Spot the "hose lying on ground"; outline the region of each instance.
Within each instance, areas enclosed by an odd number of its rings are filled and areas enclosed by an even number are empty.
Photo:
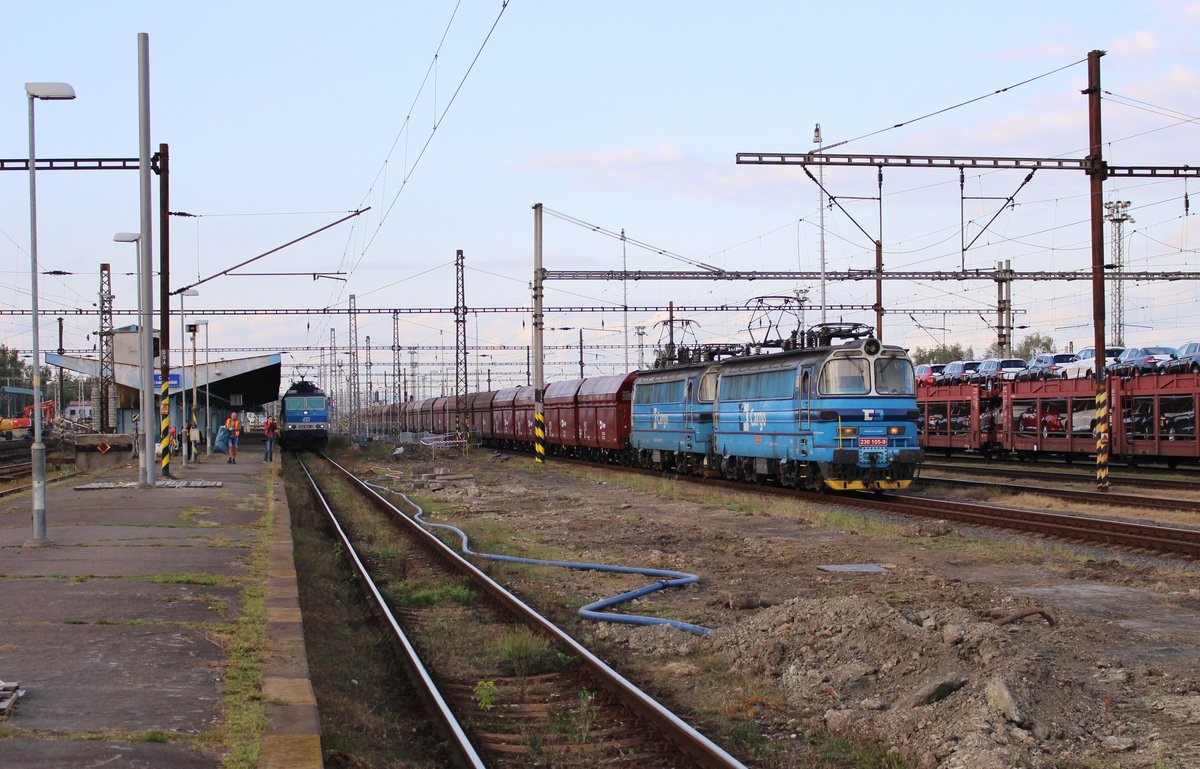
[[[460,549],[463,554],[496,561],[626,574],[636,574],[661,579],[643,587],[590,603],[579,609],[580,616],[593,620],[644,626],[664,624],[693,634],[704,635],[710,632],[710,628],[680,621],[668,619],[608,612],[604,610],[667,587],[681,587],[701,581],[698,576],[690,573],[641,567],[537,559],[477,552],[470,549],[468,536],[461,530],[451,525],[435,523],[424,520],[425,511],[402,492],[380,485],[364,481],[370,487],[397,495],[418,512],[413,517],[418,523],[429,528],[437,528],[453,532],[458,535],[461,544]]]

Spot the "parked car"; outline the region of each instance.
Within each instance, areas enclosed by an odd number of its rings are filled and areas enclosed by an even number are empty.
[[[1026,367],[1025,361],[1021,359],[990,358],[983,361],[973,372],[969,372],[966,376],[967,381],[984,382],[1000,380],[1011,380],[1016,379],[1018,373],[1022,372]]]
[[[980,365],[980,361],[967,361],[957,360],[946,364],[945,368],[935,377],[934,384],[959,384],[964,382],[966,374],[973,371]]]
[[[1030,359],[1025,370],[1018,375],[1019,380],[1027,381],[1051,379],[1057,379],[1061,377],[1061,369],[1063,365],[1069,362],[1075,357],[1073,353],[1059,353],[1045,352],[1037,355]]]
[[[1180,346],[1175,351],[1175,358],[1162,364],[1162,370],[1169,373],[1180,373],[1185,372],[1200,373],[1200,341],[1193,341]]]
[[[1169,347],[1161,346],[1148,346],[1146,347],[1132,347],[1126,348],[1109,368],[1110,374],[1122,376],[1132,376],[1159,372],[1162,364],[1175,359],[1175,351]]]
[[[936,376],[942,372],[946,364],[936,363],[922,364],[915,367],[915,378],[917,386],[926,385],[930,385],[934,383]]]
[[[1094,347],[1085,347],[1076,353],[1072,360],[1062,365],[1058,375],[1063,379],[1090,378],[1095,374],[1096,366],[1096,351]],[[1119,355],[1125,350],[1121,347],[1108,347],[1105,351],[1105,364],[1106,369],[1114,363]]]

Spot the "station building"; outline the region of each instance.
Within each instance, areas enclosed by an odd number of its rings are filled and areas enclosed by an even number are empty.
[[[215,360],[198,359],[192,364],[190,351],[185,351],[189,362],[182,370],[177,368],[170,371],[168,392],[171,400],[171,425],[180,426],[194,405],[196,423],[207,442],[231,411],[254,412],[279,399],[281,379],[281,353],[242,358]],[[111,432],[134,434],[141,432],[138,426],[140,383],[139,337],[137,324],[113,330],[114,384],[109,394],[108,412]],[[56,366],[99,380],[101,363],[98,358],[47,353],[45,357],[46,366]],[[101,414],[98,386],[90,406],[93,424],[98,428]],[[154,384],[156,401],[161,387],[160,358],[154,357]],[[155,330],[156,349],[159,332]]]

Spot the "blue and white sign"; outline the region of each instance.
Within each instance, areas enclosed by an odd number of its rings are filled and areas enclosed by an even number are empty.
[[[169,388],[181,388],[181,373],[176,372],[169,374]],[[161,388],[162,380],[161,372],[155,372],[153,375],[153,385],[155,389]]]

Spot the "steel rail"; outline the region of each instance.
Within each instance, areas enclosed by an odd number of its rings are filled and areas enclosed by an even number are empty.
[[[978,466],[982,460],[972,460],[958,463],[952,462],[923,462],[922,469],[932,469],[949,472],[980,472],[1024,478],[1060,482],[1095,483],[1095,473],[1083,473],[1043,469],[1035,469],[1015,463],[1009,464]],[[1175,478],[1140,477],[1132,475],[1124,475],[1110,474],[1109,480],[1112,485],[1127,484],[1144,488],[1200,491],[1200,482]]]
[[[345,554],[349,557],[378,609],[386,620],[403,652],[404,659],[414,683],[434,713],[442,732],[447,736],[461,765],[481,769],[486,766],[467,736],[464,730],[422,662],[418,653],[390,609],[380,590],[374,582],[338,519],[308,468],[301,458],[298,463],[310,482],[313,491],[340,540]]]
[[[1026,493],[1083,502],[1096,505],[1107,504],[1135,506],[1157,509],[1167,509],[1200,512],[1200,500],[1190,500],[1140,495],[1111,493],[1077,489],[1031,487],[1027,484],[1009,483],[995,481],[928,476],[922,473],[918,481],[932,484],[999,488],[1016,493]],[[1094,482],[1094,477],[1088,477],[1069,479],[1061,478],[1057,480],[1075,480],[1079,482]],[[1193,489],[1200,490],[1196,485],[1192,484]]]
[[[669,473],[678,480],[744,492],[784,496],[828,504],[834,499],[840,504],[884,513],[924,518],[946,519],[993,528],[1034,533],[1076,541],[1143,549],[1167,555],[1200,558],[1200,529],[1188,529],[1151,524],[1141,524],[1100,517],[1045,512],[990,505],[887,494],[856,492],[840,494],[835,497],[823,492],[804,491],[776,486],[754,485],[721,479],[707,479]],[[663,476],[661,471],[596,464],[556,457],[554,462],[566,462],[618,472]],[[1112,495],[1104,494],[1105,498],[1111,501]],[[1143,504],[1140,497],[1133,504]]]
[[[1031,532],[1062,538],[1136,548],[1200,559],[1200,530],[1130,522],[1101,517],[1033,511],[1007,507],[921,498],[884,495],[872,498],[854,495],[853,505],[886,512],[937,518],[944,518],[972,524]]]
[[[390,514],[448,566],[471,578],[496,602],[551,637],[575,655],[599,683],[620,699],[626,706],[654,728],[697,766],[709,769],[747,769],[743,764],[625,678],[573,638],[488,576],[437,537],[415,522],[411,517],[328,456],[320,455],[378,507]]]

